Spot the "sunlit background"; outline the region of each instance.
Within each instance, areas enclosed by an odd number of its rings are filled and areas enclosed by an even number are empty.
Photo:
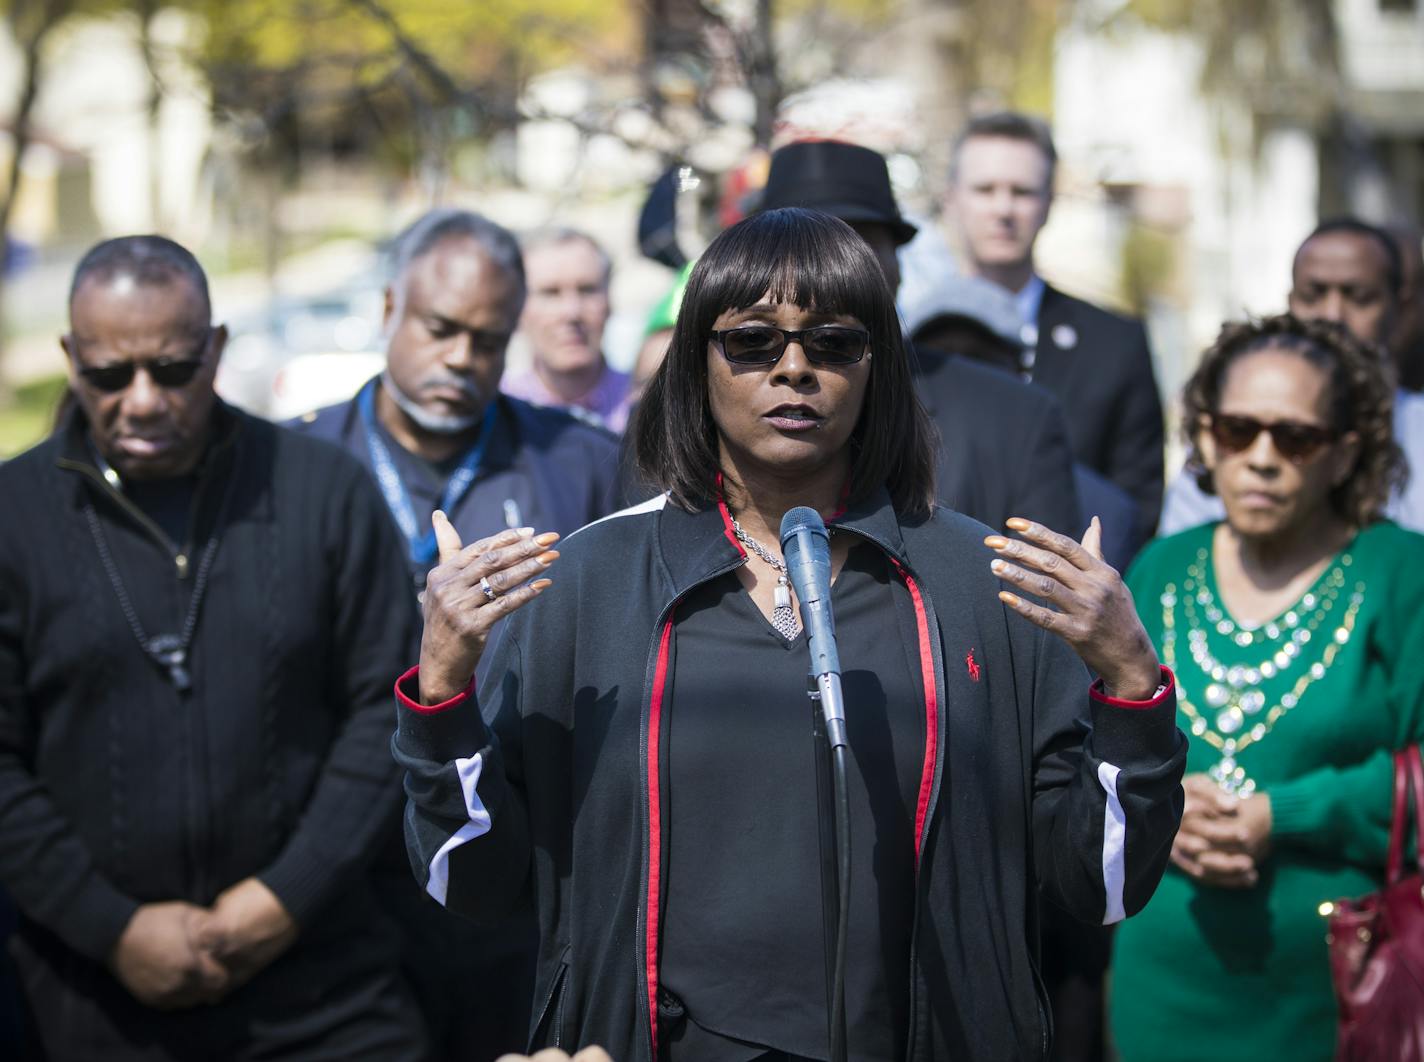
[[[1222,318],[1283,308],[1291,251],[1319,217],[1350,212],[1380,223],[1418,223],[1424,216],[1424,0],[479,0],[139,0],[9,0],[0,7],[0,224],[5,248],[0,297],[0,456],[16,453],[46,433],[65,369],[59,346],[68,276],[82,250],[104,236],[158,230],[193,248],[212,276],[216,311],[234,332],[218,384],[230,401],[278,417],[347,397],[381,362],[382,241],[430,205],[467,205],[519,231],[554,222],[585,228],[615,257],[609,360],[626,367],[675,267],[753,203],[768,149],[801,136],[840,136],[886,152],[903,206],[926,230],[907,284],[953,267],[953,233],[937,221],[949,145],[967,115],[1010,105],[1050,117],[1062,158],[1054,213],[1040,243],[1040,271],[1065,290],[1148,318],[1161,387],[1169,400]]]

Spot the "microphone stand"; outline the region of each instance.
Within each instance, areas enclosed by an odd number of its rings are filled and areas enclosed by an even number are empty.
[[[830,1062],[847,1062],[845,1015],[845,980],[851,862],[849,804],[847,778],[845,729],[839,675],[808,675],[807,690],[812,709],[812,732],[815,745],[824,947]],[[827,716],[831,716],[834,738],[827,733]],[[839,713],[832,715],[838,705]]]

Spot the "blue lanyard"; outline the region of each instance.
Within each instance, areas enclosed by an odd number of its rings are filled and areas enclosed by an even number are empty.
[[[407,541],[412,564],[428,568],[438,556],[438,544],[432,527],[421,534],[420,520],[414,510],[408,493],[388,449],[376,426],[375,392],[380,380],[371,380],[358,395],[358,406],[364,425],[367,445],[375,477],[390,511]],[[477,440],[448,479],[439,507],[453,518],[454,509],[472,486],[497,419],[497,400],[489,404]]]

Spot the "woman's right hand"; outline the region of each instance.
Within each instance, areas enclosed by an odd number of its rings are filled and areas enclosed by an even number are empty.
[[[559,554],[548,548],[561,537],[553,531],[535,535],[533,528],[509,530],[466,547],[444,513],[437,510],[432,519],[441,562],[428,573],[424,598],[424,627],[420,655],[419,685],[422,704],[438,704],[459,694],[468,684],[485,649],[490,629],[501,619],[524,605],[553,583],[548,578],[532,578],[545,572]]]

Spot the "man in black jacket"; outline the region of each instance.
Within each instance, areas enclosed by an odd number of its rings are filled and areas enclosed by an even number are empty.
[[[49,1059],[286,1058],[418,1059],[424,1034],[398,970],[396,933],[373,900],[366,865],[392,824],[400,792],[387,750],[389,681],[413,637],[416,619],[395,536],[367,475],[340,452],[243,415],[215,400],[212,383],[227,333],[211,324],[206,278],[188,251],[160,237],[130,237],[98,244],[79,264],[71,291],[68,353],[75,406],[54,436],[0,469],[0,494],[14,502],[0,519],[0,876],[23,915],[14,948],[40,1040]]]
[[[1074,483],[1072,456],[1062,411],[1052,396],[1007,374],[943,351],[915,348],[917,392],[940,432],[936,474],[937,495],[942,503],[998,530],[1010,516],[1024,516],[1066,533],[1077,534],[1083,530]],[[917,231],[898,211],[884,158],[869,148],[837,141],[806,141],[787,145],[773,153],[762,208],[802,207],[830,214],[850,224],[876,252],[893,293],[901,281],[896,249]]]
[[[1056,154],[1048,128],[1038,119],[1015,113],[999,113],[973,119],[954,147],[947,207],[960,232],[969,271],[1003,287],[1017,298],[1023,323],[1024,354],[1021,367],[1025,376],[1057,396],[1068,413],[1068,427],[1075,459],[1127,491],[1137,501],[1139,531],[1148,538],[1158,522],[1163,490],[1163,416],[1146,333],[1141,321],[1125,319],[1048,286],[1034,271],[1033,246],[1047,218],[1052,199]]]

